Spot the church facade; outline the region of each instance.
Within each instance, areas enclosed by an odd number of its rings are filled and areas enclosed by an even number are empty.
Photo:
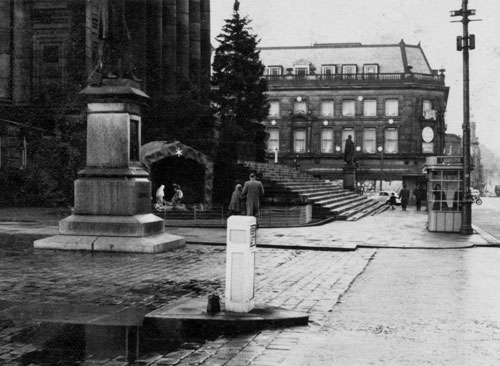
[[[26,149],[33,134],[52,133],[55,120],[65,119],[70,123],[84,122],[77,96],[84,87],[90,74],[96,65],[98,46],[99,9],[104,0],[7,0],[0,3],[0,168],[18,168],[26,164]],[[161,1],[109,0],[108,3],[119,4],[124,7],[127,31],[130,38],[129,61],[133,62],[142,88],[154,101],[166,95],[174,96],[189,88],[200,103],[209,105],[211,52],[210,37],[210,0],[165,0]]]
[[[266,67],[266,77],[269,83],[270,114],[264,123],[269,134],[268,159],[272,162],[276,157],[280,163],[298,166],[313,175],[326,179],[342,179],[345,143],[350,134],[355,145],[355,162],[358,182],[369,181],[405,181],[412,186],[426,178],[422,170],[426,156],[442,154],[445,147],[445,113],[449,89],[445,84],[444,70],[436,70],[431,67],[420,45],[406,45],[403,40],[398,44],[363,45],[359,43],[339,44],[317,44],[301,47],[265,47],[260,49],[261,58]]]

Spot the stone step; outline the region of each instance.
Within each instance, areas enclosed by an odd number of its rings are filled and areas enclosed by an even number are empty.
[[[356,221],[366,216],[375,214],[375,213],[386,205],[382,203],[375,201],[373,203],[373,200],[368,200],[368,201],[365,205],[357,207],[350,211],[345,213],[348,215],[347,221]]]
[[[289,190],[297,192],[311,192],[319,190],[325,190],[325,189],[338,192],[339,191],[345,191],[344,189],[335,187],[322,185],[312,184],[285,184],[281,183],[286,186]]]
[[[314,200],[315,203],[323,206],[327,208],[331,208],[330,205],[336,204],[340,202],[347,202],[355,200],[362,199],[362,196],[360,199],[359,195],[348,195],[344,194],[342,195],[325,197],[321,199]]]
[[[242,165],[249,169],[253,170],[260,175],[266,191],[266,196],[272,199],[267,202],[288,200],[298,202],[308,202],[313,204],[313,211],[329,213],[339,219],[349,219],[350,217],[358,219],[377,209],[377,202],[368,200],[366,197],[345,189],[336,181],[335,183],[313,177],[306,173],[289,167],[274,164],[270,164],[250,162],[241,162]]]
[[[332,213],[335,214],[344,214],[351,209],[359,206],[362,205],[366,204],[366,198],[361,197],[361,198],[347,200],[330,204],[324,205],[324,207],[329,208]]]
[[[300,192],[300,195],[307,198],[312,199],[313,199],[325,196],[332,196],[345,195],[349,194],[344,191],[336,190],[327,190],[319,188],[317,189],[310,189],[303,191]]]

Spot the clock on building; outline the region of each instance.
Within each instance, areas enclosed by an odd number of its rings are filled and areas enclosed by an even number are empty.
[[[434,132],[432,128],[427,126],[422,131],[422,138],[424,142],[428,143],[433,141],[434,136]]]

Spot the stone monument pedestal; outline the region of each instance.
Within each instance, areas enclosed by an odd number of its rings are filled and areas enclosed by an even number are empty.
[[[346,189],[354,191],[356,188],[356,170],[355,166],[347,165],[343,167],[343,188]]]
[[[185,238],[165,233],[163,219],[151,213],[151,203],[152,195],[149,174],[143,169],[140,160],[141,132],[141,120],[140,105],[144,103],[148,97],[132,83],[124,80],[107,80],[108,85],[97,87],[89,86],[81,92],[87,99],[87,148],[86,167],[78,173],[79,177],[75,182],[75,205],[73,214],[59,222],[59,235],[35,241],[34,248],[76,250],[156,253],[185,246]]]

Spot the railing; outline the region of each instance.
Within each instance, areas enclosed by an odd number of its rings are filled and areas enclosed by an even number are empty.
[[[225,227],[227,219],[229,215],[227,208],[223,206],[213,207],[209,210],[201,208],[195,205],[184,209],[173,209],[161,212],[153,209],[153,213],[158,216],[164,218],[166,226],[189,226],[212,227]],[[299,206],[295,205],[291,206],[287,205],[280,206],[268,205],[262,205],[260,216],[258,220],[260,227],[276,227],[299,226],[307,223],[306,215],[303,206]]]
[[[444,75],[423,74],[415,73],[362,73],[358,74],[321,74],[299,75],[290,74],[282,75],[267,75],[265,76],[268,81],[270,86],[291,85],[298,85],[303,86],[308,85],[312,86],[317,85],[330,85],[338,83],[377,83],[384,82],[393,83],[412,82],[437,85],[444,85]]]

